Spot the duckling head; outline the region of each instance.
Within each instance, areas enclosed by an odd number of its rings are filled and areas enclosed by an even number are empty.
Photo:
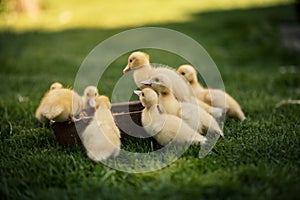
[[[133,70],[137,69],[145,65],[149,64],[149,55],[143,52],[137,51],[138,52],[133,52],[129,57],[127,66],[123,69],[123,73],[125,74],[130,71]]]
[[[177,72],[182,76],[191,84],[197,81],[197,73],[195,69],[190,65],[182,65],[178,68]]]
[[[93,86],[89,86],[85,88],[84,92],[84,96],[83,96],[85,104],[88,104],[88,106],[93,108],[96,107],[96,97],[99,95],[97,87]]]
[[[170,80],[166,75],[162,74],[159,74],[152,76],[150,79],[142,82],[140,82],[146,86],[149,86],[157,92],[157,93],[162,94],[167,94],[171,92],[172,91],[171,87],[172,85]]]
[[[138,95],[140,100],[142,104],[145,108],[149,108],[154,105],[158,103],[158,96],[157,94],[153,89],[149,88],[145,88],[141,91],[137,90],[133,91]]]
[[[55,82],[51,84],[50,89],[50,90],[59,89],[63,88],[63,85],[62,84],[58,82]]]
[[[110,101],[108,97],[103,95],[99,95],[101,96],[96,97],[96,106],[95,106],[97,110],[99,107],[104,107],[110,110],[111,109],[111,105]]]

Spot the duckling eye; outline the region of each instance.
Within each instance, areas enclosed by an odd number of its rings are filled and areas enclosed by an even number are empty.
[[[142,93],[143,98],[144,97],[144,93]]]
[[[90,96],[88,92],[87,95],[88,96]]]
[[[97,93],[95,93],[95,96],[97,96]]]
[[[131,64],[133,60],[131,59],[129,61]]]
[[[185,75],[185,72],[181,72],[181,75]]]
[[[155,82],[159,82],[159,78],[155,78],[154,80]]]

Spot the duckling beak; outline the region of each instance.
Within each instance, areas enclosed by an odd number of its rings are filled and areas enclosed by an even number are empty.
[[[131,70],[131,69],[128,64],[123,70],[123,74],[125,74]]]
[[[140,83],[144,85],[147,86],[151,86],[152,84],[151,80],[149,79],[150,80],[145,80]]]
[[[134,90],[134,93],[138,96],[140,96],[142,92],[143,91],[138,90]]]
[[[95,108],[96,106],[96,102],[95,98],[91,98],[91,100],[90,98],[88,102],[90,107]]]

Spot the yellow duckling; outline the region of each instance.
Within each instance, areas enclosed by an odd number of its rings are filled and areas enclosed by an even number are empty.
[[[40,122],[45,123],[48,121],[47,118],[44,117],[41,113],[41,109],[44,104],[46,100],[46,98],[49,92],[55,89],[59,89],[63,88],[62,84],[58,82],[55,82],[51,84],[50,89],[48,92],[46,92],[39,105],[35,113],[35,116]]]
[[[84,131],[81,136],[82,142],[87,151],[88,157],[95,161],[105,160],[109,158],[114,158],[118,156],[121,148],[121,143],[120,138],[121,138],[119,129],[116,125],[113,117],[111,111],[111,104],[108,97],[101,95],[96,98],[96,110],[95,115],[93,119]]]
[[[193,93],[191,88],[187,82],[178,75],[174,69],[167,67],[157,67],[155,68],[151,66],[149,59],[150,59],[149,55],[143,52],[137,51],[139,52],[134,52],[129,56],[127,65],[124,69],[123,72],[124,74],[132,70],[135,83],[140,88],[143,86],[142,81],[149,79],[153,75],[162,73],[169,77],[172,83],[172,87],[174,94],[178,100],[190,102],[193,101]]]
[[[43,123],[50,121],[62,122],[70,120],[72,121],[74,120],[74,116],[80,113],[82,108],[82,103],[81,98],[76,92],[72,90],[67,88],[63,88],[61,84],[56,82],[51,85],[50,90],[46,93],[42,99],[40,104],[36,111],[35,115],[38,120]]]
[[[197,74],[196,70],[190,65],[183,65],[178,68],[177,72],[185,78],[190,84],[197,98],[203,101],[208,104],[218,107],[226,109],[229,116],[235,117],[241,120],[245,120],[246,118],[240,106],[236,100],[224,91],[216,89],[203,88],[198,81]]]
[[[95,108],[96,106],[96,99],[98,96],[99,95],[98,88],[94,86],[89,86],[85,88],[84,93],[82,97],[83,105],[83,109],[91,108]]]

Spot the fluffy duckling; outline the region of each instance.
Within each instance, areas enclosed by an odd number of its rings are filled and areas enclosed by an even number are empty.
[[[96,106],[96,99],[98,96],[99,95],[97,87],[93,86],[89,86],[85,88],[84,93],[82,97],[83,105],[83,109],[91,108],[95,108]]]
[[[185,101],[190,102],[194,101],[193,97],[193,93],[191,88],[189,84],[177,74],[175,70],[171,68],[165,67],[157,67],[155,68],[151,66],[149,59],[150,59],[149,55],[143,52],[137,51],[139,52],[134,52],[129,56],[127,65],[124,69],[123,72],[124,74],[132,70],[135,83],[140,88],[144,85],[141,82],[148,79],[152,76],[156,74],[162,73],[169,77],[172,83],[172,89],[174,93],[174,94],[179,101]]]
[[[50,90],[46,92],[39,105],[35,113],[35,116],[40,122],[45,123],[49,120],[41,114],[41,109],[45,103],[46,100],[49,92],[56,89],[60,89],[64,87],[63,86],[62,84],[58,82],[55,82],[51,84],[50,89]]]
[[[155,138],[159,144],[165,146],[172,142],[179,145],[188,144],[204,144],[208,140],[190,127],[181,119],[174,115],[170,115],[164,112],[164,111],[158,103],[158,97],[156,92],[150,88],[145,88],[141,91],[134,91],[139,96],[140,100],[145,108],[142,112],[142,124],[147,133]]]
[[[149,78],[149,74],[150,76],[153,72],[153,69],[149,61],[149,55],[143,52],[137,51],[138,52],[133,52],[128,58],[128,63],[127,65],[123,70],[124,75],[130,71],[134,71],[133,73],[133,77],[136,84],[139,88],[143,85],[140,82]]]
[[[207,103],[208,104],[218,107],[226,109],[229,116],[235,117],[241,120],[245,120],[246,118],[240,106],[236,100],[227,93],[221,90],[215,89],[211,89],[203,88],[198,81],[197,74],[196,70],[190,65],[183,65],[178,68],[177,72],[185,78],[190,84],[197,98]]]
[[[37,118],[40,122],[45,123],[47,122],[47,119],[43,116],[41,114],[41,109],[45,101],[46,97],[51,90],[58,89],[57,86],[60,87],[60,84],[62,89],[62,84],[58,83],[59,82],[55,82],[51,84],[50,89],[50,90],[46,92],[41,100],[39,105],[37,109],[36,110],[35,114],[36,120]]]
[[[86,148],[88,157],[95,161],[105,160],[111,157],[114,158],[119,155],[120,150],[121,146],[120,136],[120,132],[116,125],[113,117],[111,111],[111,104],[108,97],[101,95],[96,98],[96,110],[94,118],[84,131],[81,136],[82,141],[85,148]]]
[[[42,100],[36,112],[36,118],[40,121],[44,123],[48,121],[64,122],[69,120],[73,121],[74,120],[74,116],[80,113],[82,108],[82,104],[81,97],[74,91],[70,89],[66,88],[55,89],[56,87],[55,88],[51,90],[52,87],[50,87],[50,91],[46,93]]]
[[[190,126],[195,130],[202,134],[202,128],[209,129],[209,128],[222,136],[224,136],[223,132],[220,128],[216,120],[208,113],[199,106],[195,104],[193,104],[186,102],[179,102],[175,97],[172,92],[172,88],[170,86],[170,81],[167,76],[160,74],[162,75],[156,75],[146,82],[152,87],[150,88],[154,89],[158,94],[158,101],[169,114],[175,115],[181,118]]]

